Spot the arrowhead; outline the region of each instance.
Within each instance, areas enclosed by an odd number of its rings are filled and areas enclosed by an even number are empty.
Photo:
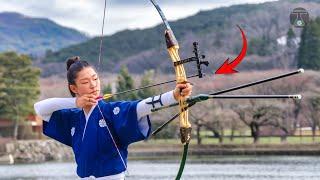
[[[231,64],[229,64],[229,57],[223,64],[215,73],[216,74],[231,74],[239,72],[233,69],[235,67]]]

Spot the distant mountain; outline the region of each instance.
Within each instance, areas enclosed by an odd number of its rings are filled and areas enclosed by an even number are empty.
[[[89,38],[86,35],[73,29],[64,27],[59,25],[52,21],[48,19],[42,18],[36,18],[25,16],[21,14],[10,12],[4,12],[0,14],[0,52],[7,51],[15,51],[21,53],[27,54],[38,55],[45,54],[46,50],[51,50],[55,51],[65,47],[85,41]]]
[[[289,29],[294,32],[295,39],[299,40],[301,29],[292,27],[289,17],[294,8],[299,7],[305,8],[309,12],[311,19],[320,15],[320,4],[319,0],[307,0],[303,1],[291,0],[282,0],[280,1],[270,2],[259,4],[247,4],[230,6],[207,11],[202,11],[193,16],[171,22],[171,26],[175,33],[180,44],[180,50],[182,58],[190,57],[192,54],[192,41],[198,41],[202,52],[206,54],[211,64],[209,69],[211,74],[217,68],[228,58],[232,59],[237,56],[242,46],[241,35],[236,25],[240,25],[246,33],[248,40],[248,53],[243,63],[239,66],[238,70],[257,70],[277,68],[295,68],[297,63],[295,57],[299,43],[292,47],[289,47],[286,42]],[[155,27],[141,30],[124,30],[113,35],[104,37],[103,52],[103,61],[100,70],[111,72],[117,72],[122,65],[126,65],[132,73],[140,73],[147,69],[155,69],[161,72],[173,72],[172,66],[169,59],[164,42],[164,29],[162,24]],[[60,73],[60,68],[53,68],[53,65],[60,67],[59,63],[63,63],[67,57],[77,55],[96,65],[98,61],[99,45],[99,38],[93,38],[86,42],[71,46],[50,54],[42,62],[53,64],[44,72],[51,73]],[[186,67],[188,72],[192,71],[190,65]]]

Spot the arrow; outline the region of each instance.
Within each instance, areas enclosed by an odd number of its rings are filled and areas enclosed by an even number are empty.
[[[118,95],[127,93],[140,90],[153,87],[159,86],[165,84],[171,83],[177,81],[175,80],[169,80],[171,81],[167,81],[155,84],[145,86],[137,88],[132,89],[119,92],[115,93],[111,94],[113,93],[109,93],[102,95],[104,96],[99,96],[96,98],[97,100],[100,99],[108,99],[114,96],[117,96]],[[200,75],[198,74],[193,75],[187,76],[187,78],[191,78],[198,77],[200,78]],[[193,83],[186,81],[189,83],[192,85],[193,85]],[[201,74],[202,78],[204,75],[205,74]]]
[[[237,65],[239,65],[245,56],[247,51],[247,40],[245,35],[242,29],[237,24],[237,26],[240,30],[242,35],[243,45],[242,49],[238,56],[230,64],[229,62],[229,58],[226,60],[225,61],[221,67],[214,73],[216,74],[230,74],[239,72],[236,70],[235,69]]]
[[[300,69],[289,73],[284,74],[257,81],[233,87],[223,90],[215,92],[209,94],[210,96],[222,94],[249,87],[264,83],[291,76],[302,73],[304,73],[304,69]],[[171,119],[167,121],[155,130],[152,134],[153,136],[157,134],[159,132],[166,126],[170,123],[176,118],[180,115],[180,113],[176,113]],[[190,102],[186,108],[186,109],[192,107],[196,102],[194,101],[192,102]],[[302,97],[299,95],[296,95],[294,96],[288,98],[300,99]],[[170,106],[170,107],[175,105],[163,106],[163,108],[160,108],[162,109],[166,109],[165,108]],[[158,109],[154,109],[151,111],[161,110],[159,108]],[[193,99],[196,100],[197,100],[197,98]],[[223,98],[222,96],[219,97]],[[266,98],[268,98],[267,96]]]

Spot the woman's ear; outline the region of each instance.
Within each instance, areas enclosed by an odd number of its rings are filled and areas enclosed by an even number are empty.
[[[75,94],[78,94],[78,90],[76,86],[77,85],[69,85],[70,90]]]

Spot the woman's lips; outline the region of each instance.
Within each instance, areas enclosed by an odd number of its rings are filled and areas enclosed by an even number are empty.
[[[101,90],[96,90],[94,91],[93,91],[89,94],[92,94],[97,95],[100,91]]]
[[[103,96],[99,96],[95,99],[98,100],[103,99]]]
[[[104,98],[102,97],[104,96],[99,96],[99,92],[101,91],[97,90],[90,93],[97,96],[96,99],[97,100]]]

